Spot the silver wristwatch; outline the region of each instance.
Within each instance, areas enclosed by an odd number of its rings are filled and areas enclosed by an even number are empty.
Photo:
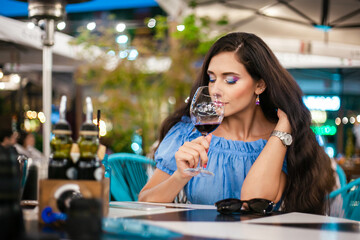
[[[288,133],[275,130],[271,133],[270,137],[271,136],[275,136],[279,138],[286,147],[290,146],[293,140],[292,141],[292,136]]]

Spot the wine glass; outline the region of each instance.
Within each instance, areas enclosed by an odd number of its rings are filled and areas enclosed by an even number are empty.
[[[190,108],[190,114],[191,120],[197,130],[204,136],[214,131],[221,123],[223,119],[224,115],[224,104],[221,98],[224,95],[218,91],[216,94],[210,94],[208,86],[203,86],[198,88],[192,100]],[[195,168],[188,168],[184,170],[188,175],[193,176],[214,176],[213,173],[205,169],[201,165],[201,161],[199,161],[199,166]]]

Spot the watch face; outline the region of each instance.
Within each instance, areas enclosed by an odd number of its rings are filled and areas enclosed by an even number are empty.
[[[291,145],[292,141],[292,139],[291,135],[287,134],[284,136],[284,142],[286,146],[287,144],[287,146]]]

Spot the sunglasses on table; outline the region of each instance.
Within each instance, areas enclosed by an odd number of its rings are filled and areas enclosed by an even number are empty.
[[[257,198],[248,200],[241,200],[233,198],[230,198],[228,199],[221,200],[215,203],[216,207],[217,207],[217,211],[223,214],[228,214],[244,212],[251,212],[265,215],[270,213],[273,211],[275,203],[269,200]],[[247,204],[248,210],[241,210],[242,207],[245,202]]]

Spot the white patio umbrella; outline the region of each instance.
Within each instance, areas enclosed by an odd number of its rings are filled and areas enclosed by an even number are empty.
[[[229,24],[222,28],[214,26],[214,32],[224,32],[241,31],[254,33],[263,38],[275,52],[322,56],[331,58],[329,67],[348,67],[359,66],[360,54],[360,1],[350,0],[250,0],[157,0],[160,6],[177,22],[181,22],[184,17],[193,13],[199,17],[206,16],[215,21],[227,16]],[[297,67],[309,67],[301,64]],[[313,66],[317,67],[315,63]]]

